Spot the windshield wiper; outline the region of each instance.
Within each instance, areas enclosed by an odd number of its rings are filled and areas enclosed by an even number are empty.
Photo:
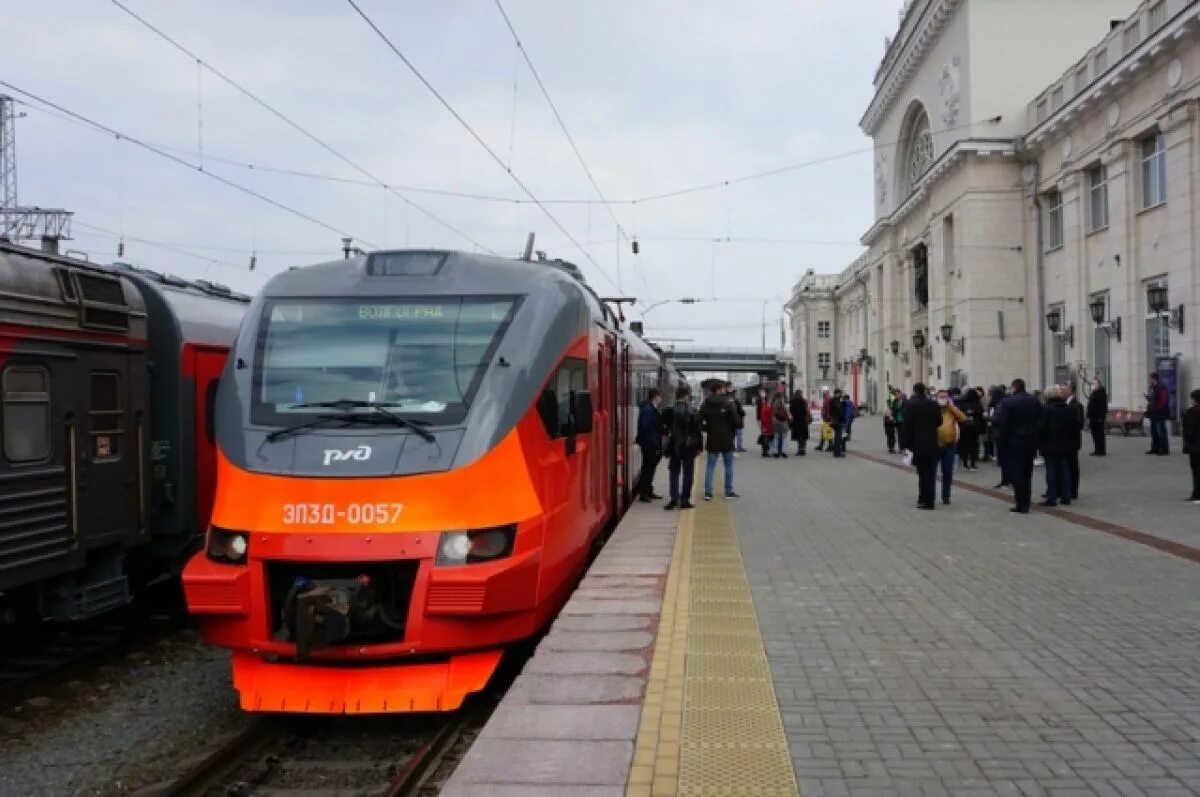
[[[323,414],[290,427],[275,430],[266,436],[267,441],[274,441],[286,435],[333,421],[340,421],[347,424],[388,422],[396,426],[410,429],[426,442],[435,442],[435,436],[423,427],[428,425],[426,421],[409,420],[389,411],[386,407],[399,405],[349,399],[330,401],[302,403],[290,405],[288,409],[339,409],[342,414]],[[357,414],[351,410],[365,408],[373,410],[375,414]]]

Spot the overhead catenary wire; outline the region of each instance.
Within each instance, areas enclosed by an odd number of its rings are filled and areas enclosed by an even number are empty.
[[[123,4],[120,0],[110,0],[113,4],[154,33],[249,99],[344,163],[405,202],[410,204],[425,216],[439,225],[491,254],[496,254],[493,250],[481,244],[472,237],[424,207],[410,199],[322,139],[193,52],[178,41]]]
[[[509,166],[504,161],[496,152],[415,66],[362,8],[353,0],[345,0],[351,7],[393,53],[455,119],[480,146],[496,164],[501,167],[528,198],[596,269],[608,282],[619,289],[619,285],[597,261],[591,254],[562,224],[558,219]]]
[[[140,139],[101,123],[6,81],[0,80],[0,85],[29,99],[42,104],[88,125],[97,130],[126,141],[138,147],[245,194],[249,195],[288,213],[343,237],[356,237],[347,232],[307,213],[229,179],[206,170],[196,164],[158,148]],[[375,244],[359,238],[373,248],[377,248]]]

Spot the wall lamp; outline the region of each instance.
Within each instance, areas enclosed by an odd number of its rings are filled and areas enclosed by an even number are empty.
[[[924,348],[926,344],[926,338],[923,330],[918,329],[913,333],[912,338],[913,346],[918,352]]]
[[[1090,303],[1089,307],[1092,319],[1098,328],[1103,329],[1107,336],[1111,338],[1115,337],[1118,343],[1121,341],[1121,319],[1119,316],[1106,323],[1105,318],[1107,310],[1107,302],[1102,298],[1098,298]]]
[[[947,344],[951,350],[955,351],[961,354],[965,352],[965,336],[956,341],[952,340],[953,326],[949,321],[940,326],[941,340]]]
[[[1070,347],[1074,348],[1074,329],[1073,325],[1068,326],[1064,331],[1062,328],[1062,311],[1056,307],[1046,314],[1046,320],[1049,331],[1062,339]]]
[[[1180,304],[1176,309],[1168,309],[1168,290],[1166,286],[1159,285],[1151,287],[1147,290],[1148,303],[1152,313],[1158,317],[1166,320],[1167,328],[1179,331],[1181,334],[1184,330],[1184,305]]]
[[[894,356],[899,354],[900,342],[897,340],[892,340],[889,345],[891,351]]]

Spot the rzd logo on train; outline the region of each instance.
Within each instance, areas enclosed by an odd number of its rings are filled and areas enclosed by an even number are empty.
[[[372,451],[370,445],[361,445],[347,450],[335,449],[325,449],[323,465],[328,466],[333,462],[338,462],[350,460],[365,461],[371,457]]]

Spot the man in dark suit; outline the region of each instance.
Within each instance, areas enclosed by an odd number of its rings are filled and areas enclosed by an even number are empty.
[[[1094,445],[1093,456],[1106,456],[1106,433],[1105,422],[1108,409],[1108,398],[1106,390],[1100,380],[1096,379],[1091,393],[1088,399],[1086,413]]]
[[[1010,474],[1014,492],[1015,506],[1010,511],[1024,514],[1030,511],[1032,487],[1033,463],[1037,453],[1039,427],[1042,407],[1038,400],[1026,392],[1025,381],[1016,378],[1012,384],[1013,392],[1001,401],[995,416],[995,424],[999,430],[1000,440],[1009,458]]]
[[[1066,405],[1071,412],[1071,416],[1077,428],[1075,437],[1073,450],[1067,453],[1065,457],[1070,479],[1070,492],[1072,500],[1078,499],[1079,495],[1080,477],[1079,452],[1082,447],[1082,433],[1087,424],[1085,409],[1076,394],[1073,383],[1069,382],[1061,387],[1066,400]]]
[[[935,510],[935,478],[940,449],[938,442],[938,428],[941,424],[941,411],[938,403],[928,397],[924,383],[917,383],[913,388],[913,395],[903,406],[904,423],[901,429],[901,448],[911,452],[918,474],[919,489],[917,506],[920,510]]]

